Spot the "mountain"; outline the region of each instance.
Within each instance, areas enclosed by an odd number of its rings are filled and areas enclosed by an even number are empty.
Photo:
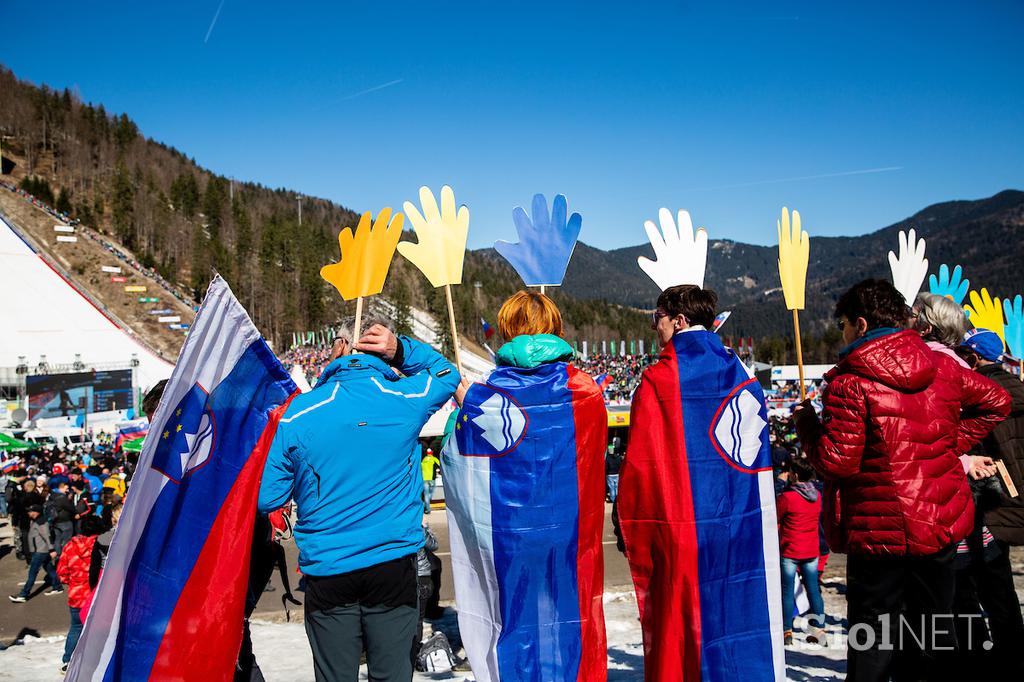
[[[0,140],[3,146],[2,177],[89,228],[194,301],[201,296],[214,270],[226,277],[260,329],[279,349],[287,344],[293,332],[318,329],[354,313],[354,303],[346,303],[319,277],[319,267],[338,258],[337,235],[342,227],[355,225],[358,213],[328,200],[227,178],[201,167],[180,151],[143,136],[127,114],[112,115],[100,104],[85,103],[75,94],[25,82],[0,65]],[[866,277],[889,277],[886,253],[897,246],[897,231],[912,226],[928,241],[928,256],[933,272],[941,262],[963,265],[973,284],[1005,296],[1021,289],[1017,271],[1023,255],[1024,192],[1008,190],[984,200],[947,202],[931,206],[905,220],[860,237],[812,237],[806,312],[801,315],[806,360],[821,363],[834,357],[839,336],[831,321],[832,306],[843,289]],[[652,339],[648,314],[659,292],[636,264],[637,255],[654,256],[649,244],[605,251],[578,244],[563,286],[548,290],[563,312],[566,338],[573,340]],[[756,337],[758,358],[792,362],[791,317],[784,307],[776,267],[776,249],[725,240],[711,240],[705,285],[719,292],[720,308],[734,311],[724,334]],[[494,323],[500,302],[523,285],[516,274],[491,248],[466,252],[463,285],[451,288],[461,336],[482,341],[480,317]],[[430,311],[439,321],[447,316],[443,291],[433,289],[413,266],[397,254],[383,293],[401,312],[413,306]],[[85,250],[69,270],[94,273]],[[105,302],[104,293],[80,277],[77,284]],[[149,339],[151,347],[166,348],[173,339]],[[52,228],[42,219],[39,235]],[[123,307],[110,291],[110,305]],[[141,336],[148,325],[138,320]]]
[[[1020,269],[1024,259],[1024,191],[1007,190],[985,199],[973,201],[951,201],[932,205],[899,222],[858,237],[811,237],[807,286],[807,311],[801,315],[802,326],[813,334],[824,334],[831,326],[832,307],[842,292],[865,277],[890,278],[887,252],[898,248],[898,231],[913,228],[926,240],[930,272],[936,272],[941,263],[962,265],[974,288],[987,287],[994,296],[1024,293],[1024,281]],[[728,240],[710,240],[705,284],[719,294],[721,308],[734,311],[727,328],[730,334],[759,337],[790,334],[791,316],[785,308],[778,277],[776,247],[750,245]],[[571,262],[564,285],[565,292],[582,299],[593,298],[641,308],[651,308],[658,293],[656,287],[636,264],[637,256],[654,257],[650,245],[628,247],[605,252],[580,243]]]

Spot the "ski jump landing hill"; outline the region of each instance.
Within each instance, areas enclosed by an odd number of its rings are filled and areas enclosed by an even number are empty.
[[[0,305],[0,367],[16,367],[22,355],[29,366],[37,365],[40,355],[45,355],[48,365],[72,365],[77,354],[86,367],[111,363],[129,363],[134,355],[137,359],[137,385],[144,390],[170,375],[172,366],[126,332],[79,291],[33,249],[7,221],[0,217],[0,261],[6,292]]]

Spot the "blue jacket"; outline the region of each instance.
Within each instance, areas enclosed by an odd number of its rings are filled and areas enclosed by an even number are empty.
[[[295,530],[301,571],[314,576],[333,576],[416,553],[425,542],[421,524],[423,479],[419,459],[413,456],[419,432],[430,415],[450,399],[460,380],[455,368],[428,345],[399,336],[400,348],[393,363],[406,377],[400,378],[388,364],[373,355],[359,354],[344,356],[328,365],[312,391],[295,397],[281,420],[267,458],[259,494],[258,510],[263,514],[279,508],[293,498],[299,515]]]

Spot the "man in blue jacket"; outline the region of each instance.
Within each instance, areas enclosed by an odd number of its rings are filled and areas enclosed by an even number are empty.
[[[312,391],[295,397],[283,416],[268,455],[259,494],[259,512],[268,513],[295,499],[298,518],[295,531],[300,567],[306,578],[305,621],[317,680],[356,680],[365,642],[370,680],[409,681],[413,673],[409,653],[418,621],[416,551],[424,545],[421,465],[413,455],[418,434],[430,415],[452,397],[460,380],[455,368],[428,345],[403,337],[399,338],[381,325],[373,325],[353,347],[364,354],[351,354],[352,344],[343,334],[335,344],[331,360]]]

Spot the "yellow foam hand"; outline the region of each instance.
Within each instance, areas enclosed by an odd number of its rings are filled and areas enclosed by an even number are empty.
[[[376,294],[381,292],[402,231],[404,216],[399,212],[392,217],[392,208],[383,208],[371,226],[371,213],[367,212],[362,215],[354,234],[350,227],[345,228],[339,233],[340,262],[323,266],[319,272],[322,278],[335,286],[345,301]]]
[[[809,256],[809,238],[806,231],[801,231],[800,215],[795,209],[792,213],[792,230],[788,209],[783,207],[780,221],[777,221],[779,240],[779,272],[787,309],[794,310],[802,310],[805,306],[805,287]]]
[[[969,295],[970,304],[963,307],[969,312],[969,320],[975,328],[991,330],[996,333],[1005,344],[1005,336],[1003,310],[999,297],[992,298],[986,288],[982,288],[980,294],[972,290]]]
[[[420,270],[434,287],[461,283],[464,257],[469,225],[469,209],[464,205],[457,210],[453,190],[447,185],[441,188],[441,204],[440,209],[430,189],[422,186],[419,191],[422,214],[412,202],[404,201],[404,209],[416,234],[418,242],[400,242],[397,250]]]

